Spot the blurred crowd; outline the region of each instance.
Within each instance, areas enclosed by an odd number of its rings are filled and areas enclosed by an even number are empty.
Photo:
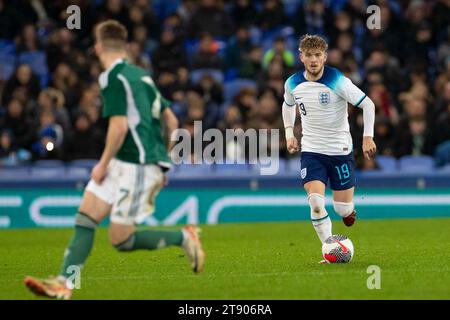
[[[329,42],[328,64],[339,68],[374,101],[376,108],[375,138],[379,154],[400,157],[407,155],[436,155],[436,150],[448,154],[450,137],[450,1],[401,0],[397,1],[379,0],[299,0],[229,0],[130,0],[12,1],[0,0],[0,166],[41,159],[60,159],[66,161],[83,158],[98,158],[102,150],[107,124],[101,117],[102,102],[98,82],[101,67],[93,52],[93,28],[97,22],[110,18],[122,22],[129,30],[129,59],[149,71],[164,96],[173,102],[172,107],[180,122],[181,127],[193,132],[193,122],[201,119],[203,131],[209,128],[230,129],[280,129],[280,155],[287,157],[281,113],[285,78],[300,68],[297,49],[299,37],[306,33],[323,35]],[[349,106],[349,117],[356,155],[360,168],[372,169],[377,163],[362,160],[360,153],[363,129],[362,110]],[[81,8],[81,30],[67,30],[67,6],[75,4]],[[368,29],[366,8],[372,4],[380,6],[381,29]],[[227,141],[225,149],[226,155],[245,149],[234,141]]]

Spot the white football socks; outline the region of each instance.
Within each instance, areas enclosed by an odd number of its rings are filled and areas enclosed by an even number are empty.
[[[325,201],[323,196],[317,193],[312,193],[308,196],[308,200],[311,210],[311,220],[315,230],[318,236],[322,243],[329,237],[332,235],[332,223],[325,208]]]
[[[340,202],[334,201],[333,203],[334,209],[340,216],[344,218],[348,216],[353,212],[354,208],[354,203],[352,202],[348,203],[344,202]]]

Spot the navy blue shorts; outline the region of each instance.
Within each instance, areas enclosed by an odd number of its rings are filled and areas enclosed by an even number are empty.
[[[331,190],[345,190],[354,187],[356,183],[355,172],[355,162],[353,157],[353,153],[346,155],[332,156],[310,152],[301,152],[301,176],[303,184],[316,180],[322,181],[326,186],[329,179],[330,183]]]

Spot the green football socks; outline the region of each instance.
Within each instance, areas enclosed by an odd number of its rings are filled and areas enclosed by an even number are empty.
[[[125,241],[115,246],[117,250],[122,251],[131,251],[135,250],[144,249],[151,250],[158,249],[170,246],[181,246],[183,242],[183,231],[169,231],[147,230],[141,230],[134,233]]]
[[[85,214],[79,212],[76,216],[75,223],[75,233],[69,245],[66,250],[60,275],[69,278],[75,271],[74,266],[81,269],[91,252],[94,242],[95,230],[97,226],[97,222]]]

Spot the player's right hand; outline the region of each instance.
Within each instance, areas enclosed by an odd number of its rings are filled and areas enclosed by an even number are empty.
[[[92,170],[91,174],[91,178],[98,184],[102,184],[101,183],[104,179],[106,175],[107,170],[107,166],[103,165],[103,163],[99,162]]]
[[[298,141],[295,137],[292,137],[287,140],[287,148],[288,152],[292,154],[299,151],[300,149],[300,147]]]

